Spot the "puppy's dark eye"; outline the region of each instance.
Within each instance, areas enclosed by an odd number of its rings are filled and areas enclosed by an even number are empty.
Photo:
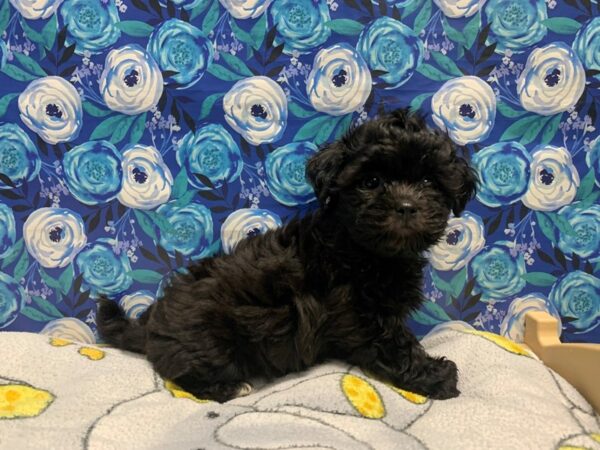
[[[378,177],[374,176],[370,176],[370,177],[365,178],[362,183],[365,188],[369,189],[373,189],[377,188],[380,184],[380,180]]]

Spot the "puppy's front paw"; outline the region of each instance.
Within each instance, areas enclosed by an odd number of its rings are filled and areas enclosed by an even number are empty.
[[[457,389],[458,377],[458,370],[456,365],[453,361],[442,358],[432,358],[428,366],[427,374],[424,381],[426,385],[424,387],[427,392],[427,396],[433,399],[447,399],[457,397],[461,392]]]

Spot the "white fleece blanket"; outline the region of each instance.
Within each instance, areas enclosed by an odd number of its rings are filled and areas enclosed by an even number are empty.
[[[406,449],[600,449],[600,422],[590,406],[571,386],[520,347],[496,335],[445,330],[428,337],[422,342],[431,354],[447,356],[456,362],[460,370],[460,398],[443,401],[434,401],[393,388],[369,378],[359,370],[339,363],[329,363],[258,388],[248,396],[223,404],[197,400],[158,378],[143,358],[117,350],[82,345],[47,336],[24,333],[0,333],[0,448],[13,450],[40,449],[161,449]]]

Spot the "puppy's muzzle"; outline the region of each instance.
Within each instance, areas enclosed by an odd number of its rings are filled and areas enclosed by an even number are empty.
[[[417,209],[414,203],[405,200],[400,202],[396,207],[396,212],[400,217],[405,219],[409,219],[415,216],[417,212]]]

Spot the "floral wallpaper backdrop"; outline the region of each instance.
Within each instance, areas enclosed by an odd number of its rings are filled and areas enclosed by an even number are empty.
[[[591,0],[0,0],[0,329],[50,332],[92,343],[96,339],[94,299],[102,292],[112,296],[134,318],[157,298],[169,272],[221,249],[228,253],[240,239],[273,228],[315,206],[315,197],[304,177],[304,162],[322,143],[339,137],[352,124],[359,124],[381,111],[408,105],[425,110],[433,126],[443,129],[471,158],[481,178],[481,190],[462,217],[451,219],[446,235],[430,255],[431,265],[425,286],[427,302],[412,320],[418,334],[446,321],[460,321],[517,339],[523,336],[523,313],[541,308],[560,318],[563,340],[600,342],[600,136],[597,100],[600,96],[600,4]]]

